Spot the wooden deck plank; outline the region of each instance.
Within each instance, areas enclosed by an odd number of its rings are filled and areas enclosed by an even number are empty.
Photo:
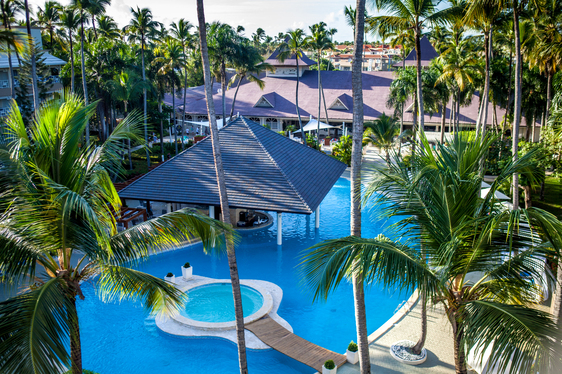
[[[334,352],[321,347],[306,340],[292,333],[268,316],[267,316],[244,326],[266,344],[272,348],[280,352],[321,372],[323,363],[331,358],[339,368],[346,362],[346,356]]]

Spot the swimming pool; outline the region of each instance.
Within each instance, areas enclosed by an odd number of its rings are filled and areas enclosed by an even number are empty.
[[[187,293],[188,299],[185,309],[180,312],[181,315],[192,320],[204,322],[227,322],[235,320],[235,313],[232,292],[232,287],[230,283],[214,283],[190,289]],[[249,286],[240,285],[241,291],[244,318],[257,312],[263,304],[263,297],[259,292]]]
[[[296,334],[316,344],[337,352],[344,352],[349,342],[356,339],[352,288],[351,284],[343,284],[325,301],[312,302],[310,290],[305,289],[297,267],[303,250],[322,240],[349,235],[350,182],[342,178],[334,186],[321,205],[320,229],[314,230],[314,216],[283,214],[283,246],[276,245],[276,224],[266,230],[242,236],[242,243],[236,248],[240,278],[263,280],[278,284],[283,290],[283,297],[278,314],[291,324]],[[145,313],[140,303],[103,304],[95,294],[94,288],[85,283],[82,289],[87,299],[78,302],[82,339],[83,367],[101,374],[210,373],[230,374],[238,373],[237,348],[231,342],[219,339],[183,338],[167,335],[156,327],[154,319]],[[169,271],[177,273],[180,266],[188,260],[194,268],[194,274],[219,279],[229,279],[229,272],[226,256],[218,259],[203,254],[201,245],[194,246],[154,256],[138,268],[162,278]],[[248,350],[248,363],[251,374],[280,373],[313,373],[314,370],[273,350]],[[366,290],[366,303],[368,331],[373,332],[391,317],[398,304],[410,295],[402,295],[373,286]],[[375,221],[367,208],[363,217],[363,237],[375,237],[391,222]]]

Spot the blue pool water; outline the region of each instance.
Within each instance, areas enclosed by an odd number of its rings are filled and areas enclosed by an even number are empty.
[[[276,245],[276,224],[265,230],[244,236],[236,251],[240,278],[263,280],[275,283],[283,289],[283,297],[278,314],[291,324],[296,334],[314,343],[337,352],[344,352],[349,342],[356,339],[352,285],[344,282],[326,301],[322,300],[313,303],[311,291],[303,286],[298,266],[303,250],[323,240],[349,235],[350,181],[340,178],[320,206],[320,229],[314,229],[314,216],[283,214],[283,246]],[[186,373],[233,374],[238,372],[236,345],[228,341],[217,339],[173,337],[162,332],[156,327],[154,319],[145,312],[140,302],[122,302],[118,304],[105,304],[100,302],[92,285],[84,284],[83,289],[86,299],[78,302],[84,368],[104,374],[153,374],[160,373],[173,374]],[[192,264],[194,274],[221,279],[229,279],[229,271],[226,256],[216,258],[204,254],[200,244],[154,256],[140,266],[141,270],[163,278],[170,271],[180,275],[180,266],[188,261]],[[368,332],[373,332],[391,317],[398,304],[409,296],[373,286],[366,290],[366,301]],[[249,369],[252,374],[281,373],[313,373],[314,370],[273,350],[248,350]],[[368,206],[363,213],[363,237],[375,237],[391,222],[377,221]]]
[[[232,287],[230,283],[217,283],[194,288],[188,291],[188,299],[185,309],[180,314],[193,320],[205,322],[227,322],[235,320],[235,313],[232,292]],[[263,304],[263,297],[259,292],[248,286],[241,285],[243,312],[244,317],[248,317],[258,311]]]

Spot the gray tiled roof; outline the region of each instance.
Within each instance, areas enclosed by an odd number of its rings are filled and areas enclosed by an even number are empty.
[[[421,66],[429,66],[431,61],[439,56],[439,55],[426,36],[423,36],[420,41],[421,59]],[[414,47],[408,55],[405,60],[405,66],[416,66],[417,61],[416,51]],[[402,67],[404,62],[400,61],[392,66],[398,67]]]
[[[241,116],[220,130],[219,135],[230,207],[257,209],[282,212],[309,214],[316,209],[346,168],[346,165],[318,151],[293,141]],[[119,191],[121,198],[220,206],[213,157],[211,139],[208,137]]]

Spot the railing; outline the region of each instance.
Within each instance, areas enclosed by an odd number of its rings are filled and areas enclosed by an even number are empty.
[[[61,83],[61,80],[60,76],[49,76],[47,77],[40,77],[39,76],[38,81],[49,84]],[[20,84],[20,83],[18,79],[14,79],[14,86],[19,88]],[[2,82],[8,82],[7,88],[8,87],[9,87],[9,81],[0,81],[0,88],[6,88],[2,84]]]
[[[8,88],[10,87],[10,83],[9,80],[0,80],[0,88]]]

